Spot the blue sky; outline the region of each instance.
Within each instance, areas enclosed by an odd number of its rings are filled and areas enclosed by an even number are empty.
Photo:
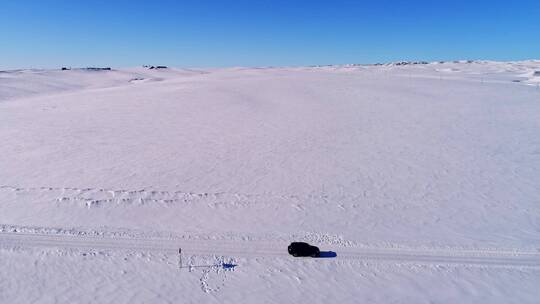
[[[136,66],[144,64],[159,64],[184,67],[271,66],[359,63],[369,63],[402,60],[439,60],[472,59],[513,60],[540,58],[540,0],[488,0],[378,1],[257,0],[245,1],[97,0],[0,0],[0,69],[37,67],[52,68],[62,66]]]

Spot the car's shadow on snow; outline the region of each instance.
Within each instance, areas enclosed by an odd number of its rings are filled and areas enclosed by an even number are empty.
[[[321,251],[318,256],[314,257],[317,258],[333,258],[337,257],[337,253],[332,251]]]

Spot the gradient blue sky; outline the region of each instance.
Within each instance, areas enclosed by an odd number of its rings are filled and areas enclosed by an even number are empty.
[[[0,0],[0,69],[39,67],[51,68],[62,66],[136,66],[144,64],[159,64],[190,67],[247,66],[270,66],[388,62],[398,60],[429,60],[476,59],[509,60],[540,59],[540,0],[498,0],[368,1],[337,1],[298,0],[252,1],[91,0]]]

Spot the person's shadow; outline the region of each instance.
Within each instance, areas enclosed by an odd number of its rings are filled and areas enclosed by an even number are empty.
[[[189,268],[190,270],[194,268],[222,268],[226,270],[233,270],[238,266],[237,264],[229,263],[221,263],[223,264],[219,264],[199,265],[189,265],[178,267],[181,268]]]
[[[237,266],[238,266],[237,264],[227,263],[223,263],[222,265],[223,269],[233,269]]]
[[[315,258],[333,258],[337,257],[337,253],[332,251],[321,251],[317,257]]]

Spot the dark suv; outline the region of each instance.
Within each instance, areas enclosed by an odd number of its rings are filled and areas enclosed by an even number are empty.
[[[318,257],[320,253],[320,251],[318,247],[307,244],[309,243],[301,242],[292,242],[288,247],[288,253],[295,257]]]

